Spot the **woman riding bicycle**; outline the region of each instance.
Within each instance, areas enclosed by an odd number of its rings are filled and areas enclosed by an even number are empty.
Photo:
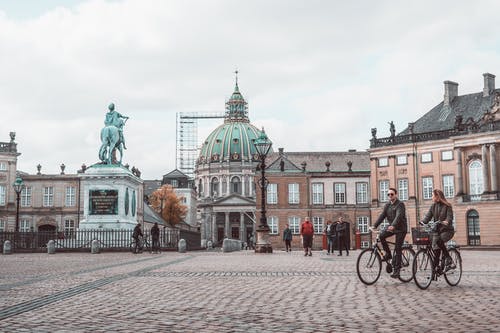
[[[432,198],[433,203],[421,223],[427,224],[432,219],[439,222],[431,234],[432,245],[435,255],[435,263],[434,267],[440,268],[439,263],[440,254],[443,253],[444,262],[445,266],[445,270],[453,269],[453,263],[446,246],[445,243],[453,238],[455,231],[453,227],[453,212],[451,204],[446,200],[443,191],[434,188]]]

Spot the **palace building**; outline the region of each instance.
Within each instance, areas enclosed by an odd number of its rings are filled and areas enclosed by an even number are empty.
[[[500,161],[498,151],[500,143],[500,90],[495,89],[495,76],[488,73],[483,74],[484,84],[482,91],[464,95],[458,95],[458,82],[444,81],[444,99],[415,122],[409,123],[407,128],[398,134],[392,128],[390,137],[378,138],[376,129],[372,129],[372,137],[369,151],[370,155],[371,183],[371,221],[375,220],[387,201],[386,193],[390,186],[398,189],[399,198],[406,204],[409,227],[415,227],[427,212],[432,202],[432,190],[436,188],[441,189],[453,206],[456,232],[454,239],[459,245],[500,245],[500,225],[497,220],[500,214],[499,176],[498,165]]]

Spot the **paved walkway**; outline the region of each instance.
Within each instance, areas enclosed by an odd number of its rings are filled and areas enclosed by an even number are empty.
[[[95,255],[85,253],[31,254],[0,255],[0,332],[349,332],[387,332],[391,331],[424,332],[500,332],[500,251],[462,251],[465,269],[459,287],[449,287],[443,279],[433,283],[427,291],[421,291],[413,283],[405,284],[390,278],[385,273],[374,286],[365,286],[359,281],[355,272],[355,260],[359,252],[353,250],[349,257],[328,256],[316,251],[312,257],[305,257],[298,251],[291,253],[279,251],[271,255],[257,255],[249,251],[235,253],[195,252],[184,254],[171,252],[159,254],[104,253]]]

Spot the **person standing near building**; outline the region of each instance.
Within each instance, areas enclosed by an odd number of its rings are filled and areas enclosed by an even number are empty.
[[[455,268],[446,246],[445,243],[452,239],[455,233],[453,225],[453,212],[451,204],[446,200],[443,191],[434,188],[432,198],[433,203],[422,221],[423,224],[427,224],[432,219],[440,222],[436,227],[435,231],[431,233],[432,245],[435,255],[435,266],[437,270],[443,268],[447,270]],[[444,263],[445,267],[438,266],[441,253],[443,254]]]
[[[135,241],[134,254],[140,253],[138,252],[141,251],[142,251],[142,242],[143,233],[141,229],[141,224],[139,223],[135,226],[132,237]]]
[[[402,247],[407,230],[407,223],[405,207],[404,203],[399,200],[397,196],[397,190],[394,188],[389,188],[387,195],[390,201],[385,205],[383,210],[374,225],[376,229],[386,218],[389,224],[389,226],[380,233],[379,237],[385,252],[384,259],[387,260],[393,259],[386,239],[391,236],[395,235],[395,257],[393,263],[394,270],[390,277],[395,278],[399,278],[400,274],[401,263]]]
[[[286,224],[283,233],[283,240],[285,243],[286,248],[286,252],[292,251],[291,246],[292,237],[292,233],[290,229],[288,224]]]
[[[333,256],[334,250],[334,245],[335,227],[330,219],[329,221],[328,219],[324,232],[327,238],[327,254],[328,256],[331,252]]]
[[[301,225],[300,233],[302,237],[303,245],[305,253],[304,256],[308,256],[306,255],[312,256],[312,251],[311,253],[313,239],[314,231],[313,225],[311,223],[308,216],[306,216],[304,221]]]
[[[349,225],[348,222],[344,221],[342,217],[339,217],[339,219],[336,226],[336,230],[337,236],[339,253],[338,256],[342,256],[342,250],[345,249],[347,257],[349,255],[348,240],[349,231],[348,228]]]
[[[156,253],[158,253],[160,248],[159,243],[160,229],[159,231],[158,223],[155,222],[153,227],[151,228],[152,246],[152,251]]]

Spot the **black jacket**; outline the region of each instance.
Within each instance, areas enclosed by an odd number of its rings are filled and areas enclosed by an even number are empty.
[[[338,236],[343,236],[347,231],[348,226],[348,222],[344,221],[342,223],[338,222],[336,225],[336,232]]]
[[[330,227],[329,231],[328,229],[328,225],[325,226],[325,228],[324,233],[329,237],[334,237],[336,233],[336,224],[333,224],[333,223],[329,225]]]
[[[441,225],[438,229],[439,231],[450,230],[454,230],[453,225],[453,211],[451,206],[448,206],[442,203],[438,202],[439,203],[433,203],[425,216],[422,221],[424,223],[428,223],[432,219],[435,221],[448,221],[449,225]]]
[[[153,239],[158,239],[159,237],[160,231],[158,226],[153,226],[151,229],[151,235]]]
[[[286,240],[292,240],[292,233],[290,229],[289,228],[285,228],[287,229],[284,229],[283,234],[283,238],[284,242]]]
[[[139,236],[143,236],[143,234],[139,224],[134,228],[134,229],[132,237],[137,239]]]
[[[394,203],[388,202],[384,207],[383,211],[378,218],[374,225],[376,229],[383,221],[386,217],[390,225],[394,227],[394,232],[402,232],[407,233],[407,223],[405,207],[404,203],[398,199]]]

